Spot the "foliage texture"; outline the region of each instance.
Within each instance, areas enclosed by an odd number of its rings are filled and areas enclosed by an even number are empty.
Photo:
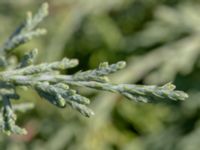
[[[122,69],[126,66],[126,62],[122,61],[113,64],[109,64],[106,62],[101,63],[96,69],[84,71],[79,71],[73,74],[63,74],[63,72],[78,65],[78,59],[73,59],[65,58],[59,61],[48,63],[33,64],[38,53],[38,49],[34,49],[25,54],[18,63],[12,63],[11,59],[14,54],[13,51],[19,46],[27,42],[33,38],[37,37],[46,33],[46,29],[39,29],[38,25],[48,14],[48,6],[45,2],[34,16],[29,12],[26,19],[7,40],[0,49],[1,57],[0,59],[2,71],[0,73],[0,97],[2,105],[2,111],[0,115],[0,127],[2,131],[8,134],[14,133],[19,134],[26,134],[26,130],[19,127],[16,124],[17,117],[15,111],[23,111],[27,109],[32,108],[32,104],[21,104],[12,106],[12,101],[20,98],[20,96],[17,92],[16,88],[18,87],[31,88],[35,90],[41,98],[43,98],[52,104],[60,108],[68,106],[84,115],[84,116],[89,117],[95,113],[89,108],[86,106],[91,102],[88,98],[78,93],[73,87],[78,86],[94,89],[118,93],[131,100],[141,102],[155,102],[158,100],[166,99],[177,100],[184,100],[189,96],[184,92],[175,90],[175,86],[173,84],[169,83],[163,86],[126,84],[114,84],[109,81],[108,75],[116,72]]]

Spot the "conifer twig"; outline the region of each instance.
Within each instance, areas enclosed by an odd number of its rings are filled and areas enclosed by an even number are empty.
[[[20,134],[24,134],[27,132],[15,124],[17,118],[15,112],[20,110],[24,111],[32,107],[28,105],[14,106],[13,108],[11,103],[12,99],[19,99],[20,96],[16,93],[16,88],[21,86],[30,87],[36,91],[40,97],[45,99],[52,104],[60,108],[65,108],[67,105],[76,110],[86,117],[89,117],[95,113],[89,108],[86,106],[90,103],[89,99],[77,93],[73,86],[80,86],[100,90],[118,93],[131,100],[144,102],[153,101],[156,99],[185,100],[188,96],[185,92],[175,90],[175,86],[170,83],[160,87],[158,86],[151,86],[128,84],[114,84],[109,82],[108,75],[116,72],[122,69],[126,66],[126,62],[122,61],[110,65],[106,62],[100,64],[98,68],[91,70],[79,72],[68,75],[62,74],[62,70],[73,68],[78,65],[78,60],[65,58],[63,60],[50,63],[43,63],[36,65],[32,64],[37,55],[37,50],[34,49],[24,55],[18,64],[17,67],[11,70],[5,70],[0,72],[0,99],[3,105],[1,114],[0,115],[0,129],[8,134],[15,133]],[[47,6],[46,2],[34,17],[29,15],[27,20],[9,39],[0,50],[5,58],[10,57],[7,54],[14,50],[14,48],[26,42],[33,37],[40,35],[39,31],[36,27],[48,13],[47,10]]]

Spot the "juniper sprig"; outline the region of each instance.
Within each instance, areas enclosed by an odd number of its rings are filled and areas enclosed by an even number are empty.
[[[29,13],[26,20],[10,37],[0,49],[1,57],[0,61],[3,69],[0,73],[0,101],[2,104],[2,111],[0,114],[0,129],[8,134],[14,133],[21,134],[25,134],[26,130],[19,127],[15,124],[17,118],[15,112],[16,111],[25,111],[33,107],[31,104],[25,104],[17,105],[12,107],[11,100],[20,98],[16,91],[16,88],[21,86],[30,87],[36,91],[40,97],[45,99],[52,104],[60,108],[65,108],[67,105],[76,110],[86,117],[89,117],[95,113],[89,108],[86,106],[90,103],[89,99],[77,93],[73,86],[78,86],[117,93],[122,95],[131,100],[145,102],[152,102],[156,99],[184,100],[189,96],[184,92],[175,90],[175,86],[170,83],[160,87],[155,85],[151,86],[128,84],[114,84],[109,81],[108,75],[122,69],[126,66],[126,62],[122,61],[110,65],[106,62],[100,64],[98,68],[86,71],[80,71],[74,74],[67,75],[62,73],[64,70],[76,67],[78,64],[78,60],[65,58],[60,61],[49,63],[33,64],[38,53],[36,48],[30,51],[24,55],[16,66],[12,69],[5,69],[10,65],[7,61],[12,51],[18,46],[28,41],[33,38],[43,34],[45,30],[36,28],[41,21],[48,15],[48,6],[45,2],[34,17]]]

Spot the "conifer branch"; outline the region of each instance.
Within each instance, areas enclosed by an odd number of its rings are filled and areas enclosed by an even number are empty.
[[[89,108],[86,106],[90,103],[89,99],[76,92],[72,87],[77,86],[86,87],[94,89],[118,93],[131,100],[145,102],[152,102],[156,99],[184,100],[189,96],[184,92],[175,90],[175,86],[170,83],[160,87],[158,86],[151,86],[128,84],[114,84],[109,82],[108,75],[122,69],[126,66],[126,62],[122,61],[110,65],[106,62],[100,64],[98,68],[91,70],[79,72],[68,75],[62,74],[62,71],[68,69],[76,67],[78,64],[78,60],[65,58],[60,61],[49,63],[43,63],[36,65],[33,64],[37,54],[37,49],[34,49],[24,55],[18,64],[17,67],[11,70],[5,70],[0,72],[0,96],[2,104],[2,111],[0,115],[0,124],[1,130],[8,134],[12,133],[23,134],[27,132],[15,124],[16,120],[16,116],[15,111],[24,111],[32,107],[32,105],[24,105],[12,107],[11,103],[12,99],[19,99],[20,96],[16,93],[16,88],[22,86],[29,87],[35,90],[41,98],[60,108],[64,108],[68,106],[84,115],[84,116],[89,117],[95,113]],[[26,42],[32,38],[42,34],[42,30],[36,28],[38,25],[48,13],[47,9],[48,5],[43,3],[42,7],[34,17],[29,14],[27,19],[14,33],[0,50],[5,58],[7,58],[9,53],[18,46]]]

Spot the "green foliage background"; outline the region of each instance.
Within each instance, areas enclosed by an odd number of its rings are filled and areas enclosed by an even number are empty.
[[[118,95],[95,91],[90,91],[80,88],[79,92],[91,98],[92,102],[91,106],[96,114],[94,117],[87,119],[70,109],[57,109],[41,99],[32,91],[25,92],[21,91],[22,97],[24,101],[33,101],[36,105],[34,109],[28,112],[19,114],[19,123],[27,129],[29,134],[25,136],[6,136],[0,133],[0,149],[13,150],[24,150],[28,149],[35,150],[133,150],[198,150],[200,146],[200,142],[199,138],[200,134],[200,102],[199,98],[200,94],[200,77],[199,61],[200,47],[200,2],[197,0],[82,0],[49,0],[50,10],[50,16],[41,24],[49,31],[46,36],[38,38],[23,46],[19,47],[16,53],[20,57],[26,51],[33,47],[38,47],[40,56],[38,62],[58,60],[65,56],[72,58],[78,58],[80,62],[79,68],[69,70],[70,73],[79,70],[84,70],[96,67],[100,62],[107,61],[112,63],[121,60],[126,60],[128,63],[128,67],[120,72],[111,76],[112,80],[118,83],[156,84],[161,85],[170,81],[177,85],[177,89],[187,91],[191,97],[184,102],[166,102],[154,104],[148,104],[134,103],[127,100]],[[25,0],[0,0],[0,40],[2,44],[23,19],[27,11],[35,11],[43,1]]]

